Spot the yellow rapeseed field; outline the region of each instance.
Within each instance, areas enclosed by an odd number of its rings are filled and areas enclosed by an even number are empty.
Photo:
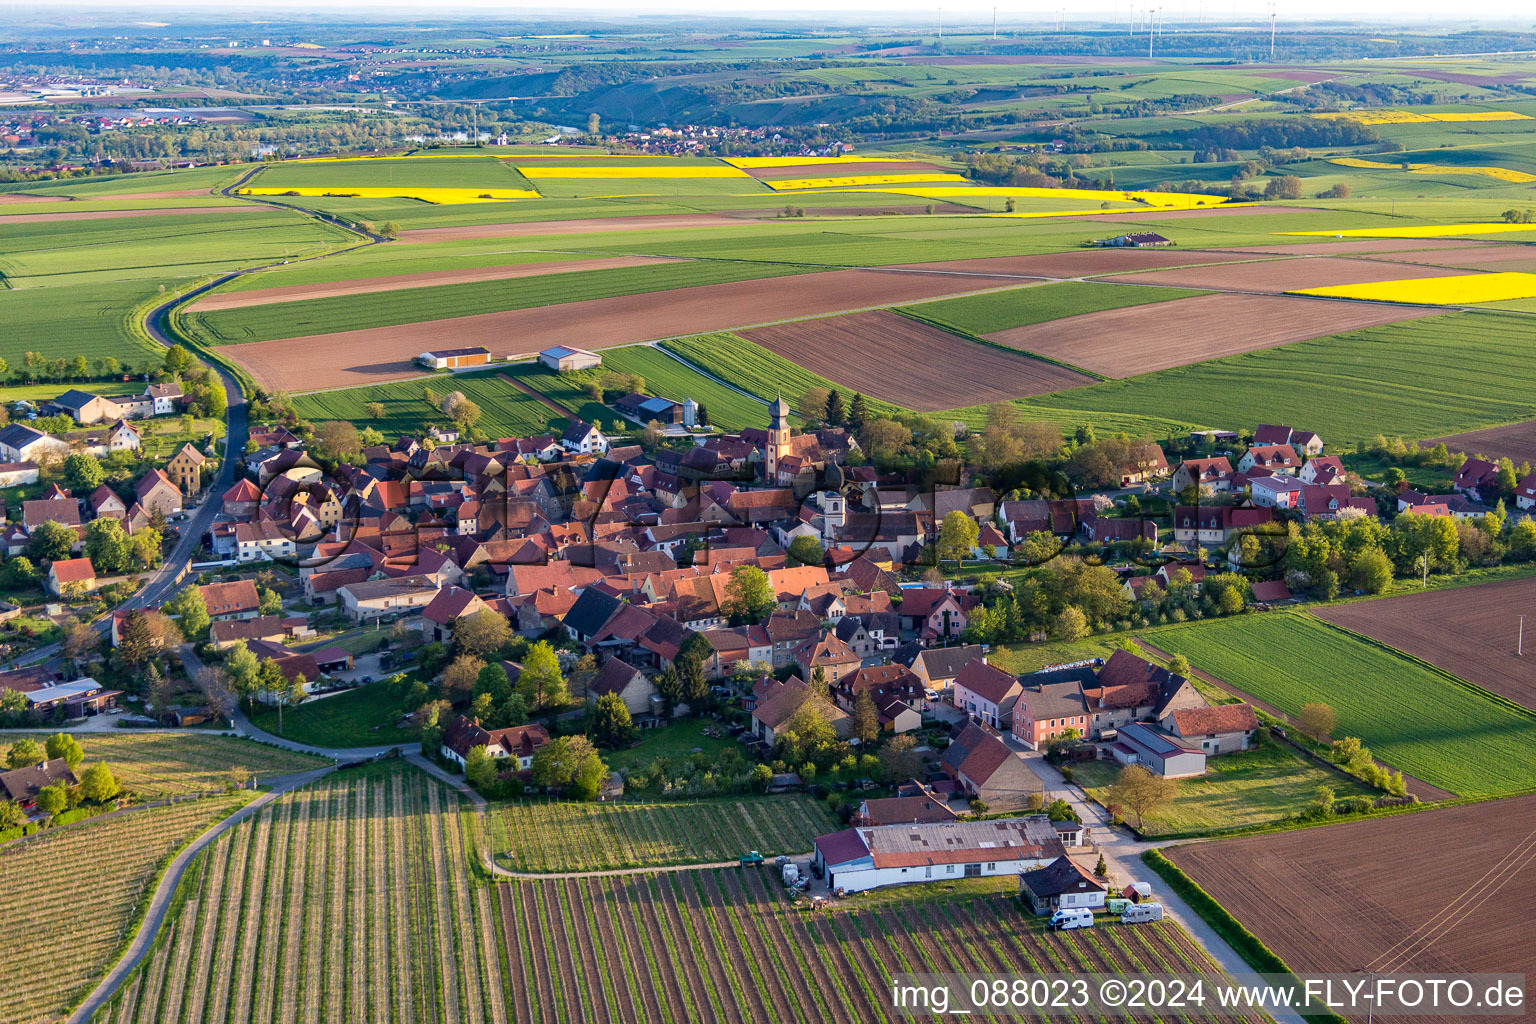
[[[941,186],[932,188],[872,188],[859,191],[877,191],[935,199],[996,197],[1025,199],[1034,198],[1064,198],[1087,202],[1139,202],[1158,209],[1191,209],[1203,206],[1213,206],[1226,202],[1226,196],[1171,192],[1130,192],[1084,189],[983,186],[963,187]]]
[[[1455,237],[1509,232],[1536,231],[1536,224],[1495,222],[1446,225],[1429,225],[1317,231],[1279,232],[1274,234],[1297,236],[1352,238],[1422,238]]]
[[[658,165],[630,166],[547,166],[514,164],[515,168],[526,177],[531,179],[544,178],[549,179],[658,178],[751,178],[745,172],[733,167],[718,165],[696,165],[674,166]]]
[[[915,159],[862,154],[833,157],[745,157],[723,158],[724,162],[738,168],[749,169],[768,167],[826,165],[872,162],[891,163],[918,163],[923,161]]]
[[[856,188],[861,186],[884,185],[892,184],[896,185],[939,182],[956,182],[963,183],[969,180],[958,174],[937,172],[923,173],[874,175],[858,175],[839,177],[782,179],[765,179],[763,183],[776,191],[786,191],[833,188]]]
[[[293,195],[309,197],[401,198],[411,199],[433,204],[448,205],[540,198],[538,191],[517,189],[439,188],[420,188],[408,186],[392,187],[352,187],[348,186],[316,187],[297,186],[293,187],[260,187],[239,189],[240,194],[259,196],[276,196]]]
[[[1319,118],[1349,120],[1364,125],[1461,122],[1492,122],[1531,119],[1529,115],[1508,111],[1474,111],[1428,112],[1391,109],[1322,113],[1311,115]]]
[[[1465,166],[1410,162],[1406,165],[1409,172],[1424,174],[1464,174],[1484,176],[1511,183],[1525,183],[1536,182],[1536,175],[1511,169],[1494,166]],[[1348,167],[1374,169],[1401,169],[1404,164],[1374,161],[1358,158],[1346,157],[1329,160],[1334,164]]]
[[[1465,305],[1536,297],[1536,274],[1505,272],[1446,277],[1393,280],[1371,283],[1296,290],[1293,294],[1354,299],[1372,301],[1399,302],[1436,305]]]

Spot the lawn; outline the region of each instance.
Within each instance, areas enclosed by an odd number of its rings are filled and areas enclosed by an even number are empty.
[[[625,773],[635,768],[648,765],[659,758],[685,759],[697,750],[714,760],[727,747],[736,746],[735,741],[703,735],[703,729],[710,724],[704,720],[688,719],[655,729],[643,730],[637,745],[619,751],[604,751],[603,756],[610,769]]]
[[[1324,437],[1330,447],[1353,446],[1377,433],[1417,439],[1536,418],[1536,324],[1527,316],[1495,312],[1462,312],[1352,332],[1016,401],[1023,416],[1068,423],[1107,422],[1142,416],[1157,437],[1194,426],[1237,429],[1263,422],[1301,422]]]
[[[1269,740],[1255,750],[1207,758],[1208,775],[1179,781],[1177,798],[1146,821],[1143,832],[1150,837],[1209,833],[1282,821],[1306,810],[1314,801],[1318,785],[1325,783],[1334,789],[1337,798],[1380,795],[1355,779],[1326,769],[1278,740]],[[1097,801],[1103,804],[1107,788],[1114,783],[1121,766],[1107,762],[1086,762],[1072,766],[1076,782]]]
[[[206,312],[188,311],[182,319],[188,330],[212,345],[234,344],[379,327],[721,283],[782,276],[801,272],[801,268],[745,263],[704,263],[688,262],[557,274],[510,281],[490,281],[403,289],[388,292],[329,297]]]
[[[815,837],[839,827],[824,805],[808,795],[736,797],[701,800],[634,803],[623,801],[590,804],[543,801],[518,801],[492,806],[490,827],[492,846],[499,863],[511,870],[527,871],[597,870],[727,861],[753,849],[767,856],[809,852]]]
[[[288,708],[282,712],[283,726],[279,729],[279,709],[260,703],[248,714],[252,723],[268,733],[313,746],[332,748],[385,746],[418,742],[421,730],[415,726],[400,728],[399,723],[421,703],[410,698],[410,690],[414,679],[408,677],[400,683],[386,681],[369,684],[331,696],[312,698],[296,708]]]
[[[1016,289],[900,307],[901,310],[939,325],[974,335],[985,335],[1004,330],[1088,313],[1154,303],[1206,294],[1197,290],[1071,281],[1020,287]]]
[[[1536,737],[1536,716],[1504,704],[1463,682],[1386,647],[1365,641],[1304,613],[1273,612],[1211,621],[1159,631],[1150,639],[1161,649],[1186,656],[1193,665],[1294,716],[1306,702],[1327,702],[1338,714],[1337,736],[1357,736],[1385,762],[1425,782],[1463,796],[1503,795],[1536,787],[1536,762],[1529,754]]]
[[[247,768],[261,785],[269,776],[289,774],[323,766],[326,762],[310,755],[283,750],[242,738],[189,732],[139,732],[126,730],[104,733],[83,732],[76,735],[86,755],[86,764],[108,762],[121,785],[144,799],[201,794],[224,786],[233,767]],[[0,734],[0,747],[7,747],[24,734]]]
[[[483,414],[476,427],[489,437],[537,435],[553,429],[563,429],[565,420],[543,404],[513,387],[497,375],[515,369],[510,367],[490,372],[444,376],[298,395],[294,399],[296,412],[310,421],[345,420],[377,429],[390,439],[402,434],[420,437],[429,425],[446,425],[449,419],[424,397],[428,388],[442,396],[457,389],[479,405]],[[366,407],[374,401],[385,407],[384,415],[376,419],[370,417]]]
[[[745,427],[760,427],[766,424],[768,411],[765,402],[742,395],[680,362],[658,347],[632,346],[603,352],[604,368],[622,373],[637,374],[644,378],[647,392],[679,402],[691,399],[704,405],[713,425],[728,431],[738,431]]]

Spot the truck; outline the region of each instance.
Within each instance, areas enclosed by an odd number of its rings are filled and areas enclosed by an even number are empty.
[[[1120,918],[1121,923],[1126,924],[1154,921],[1159,921],[1163,919],[1163,908],[1160,903],[1142,903],[1127,908]]]
[[[1094,913],[1088,909],[1078,909],[1062,909],[1055,912],[1048,922],[1048,929],[1053,930],[1070,930],[1094,927]]]
[[[761,865],[764,861],[763,855],[756,849],[740,855],[740,866],[743,867]]]

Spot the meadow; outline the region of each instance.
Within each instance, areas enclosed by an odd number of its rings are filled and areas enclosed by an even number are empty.
[[[981,335],[1082,314],[1142,305],[1205,294],[1199,290],[1111,284],[1081,281],[1068,281],[1025,286],[1015,289],[899,307],[900,311],[966,334]]]
[[[0,898],[7,909],[8,940],[0,950],[0,968],[6,976],[5,1020],[20,1022],[55,1021],[65,1016],[94,986],[130,937],[128,929],[141,903],[149,897],[164,862],[204,830],[242,805],[249,793],[141,810],[48,831],[0,846]],[[57,957],[42,970],[36,962],[37,950],[67,945],[68,955]],[[74,893],[66,908],[61,902]]]
[[[248,716],[257,728],[296,742],[327,748],[380,747],[418,742],[421,730],[415,726],[400,727],[401,721],[420,706],[409,697],[414,678],[408,677],[401,682],[380,681],[320,699],[313,699],[282,711],[280,724],[279,708],[262,702],[255,703]]]
[[[458,795],[417,771],[396,764],[345,771],[275,801],[210,844],[180,885],[177,903],[150,954],[94,1020],[104,1022],[193,1020],[213,1024],[307,1020],[470,1021],[505,1024],[508,995],[501,968],[503,943],[493,890],[475,881],[469,868],[473,845]]]
[[[83,733],[78,736],[86,755],[86,763],[108,762],[122,787],[145,800],[200,794],[223,788],[230,778],[230,771],[238,766],[247,769],[259,785],[269,777],[311,770],[327,763],[317,757],[268,746],[244,738],[205,734],[194,731],[170,732],[124,732]],[[0,734],[0,747],[7,747],[23,734]]]
[[[482,415],[477,428],[490,437],[539,435],[560,419],[549,408],[500,379],[497,372],[484,374],[463,374],[304,394],[293,397],[295,412],[309,421],[346,420],[378,430],[391,440],[400,435],[422,436],[429,425],[448,426],[448,418],[424,397],[428,388],[442,395],[459,390],[481,407]],[[386,409],[382,417],[371,418],[366,407],[376,402]]]
[[[793,405],[805,391],[816,388],[848,390],[732,333],[716,333],[660,342],[660,346],[681,356],[705,371],[768,402],[781,394]],[[866,397],[871,413],[887,415],[903,411],[898,407]],[[845,394],[845,400],[851,400],[852,394]]]
[[[538,801],[518,801],[492,806],[489,826],[493,851],[500,866],[520,872],[587,871],[729,861],[752,849],[769,856],[809,852],[816,836],[837,830],[838,824],[821,801],[802,795],[649,803],[613,802],[590,804]]]
[[[745,427],[761,427],[767,422],[767,408],[764,402],[747,397],[712,380],[658,348],[647,346],[630,346],[605,350],[603,356],[605,369],[641,376],[646,380],[646,392],[680,402],[691,399],[704,405],[712,425],[728,431],[738,431]]]
[[[509,163],[489,157],[466,156],[461,158],[317,160],[291,161],[267,165],[244,186],[267,188],[333,188],[364,187],[528,189],[536,188]]]
[[[153,301],[160,293],[157,285],[142,281],[98,283],[74,293],[51,289],[0,290],[0,316],[7,326],[0,334],[0,355],[14,371],[22,367],[25,353],[33,350],[50,359],[80,355],[92,361],[109,355],[136,369],[161,362],[163,350],[150,342],[130,324],[136,307]],[[168,278],[168,291],[173,291],[181,282]],[[70,295],[69,301],[61,301],[62,295]]]
[[[1159,649],[1186,656],[1194,666],[1292,715],[1313,700],[1329,704],[1339,716],[1335,736],[1357,736],[1384,762],[1423,781],[1462,796],[1506,795],[1536,787],[1536,764],[1528,754],[1536,736],[1536,715],[1514,709],[1454,678],[1387,647],[1367,642],[1304,613],[1270,612],[1160,631],[1152,638]]]
[[[235,344],[396,325],[667,290],[709,284],[782,276],[799,272],[799,268],[745,263],[691,262],[577,272],[529,278],[403,289],[388,292],[304,300],[209,312],[187,311],[180,319],[193,336],[214,345]]]

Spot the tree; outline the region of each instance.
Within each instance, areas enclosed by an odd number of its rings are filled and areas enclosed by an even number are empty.
[[[1327,783],[1319,783],[1316,787],[1313,808],[1316,817],[1324,817],[1332,814],[1335,801],[1335,789]]]
[[[7,585],[18,589],[35,585],[40,578],[40,574],[31,559],[23,555],[16,555],[6,561],[3,572],[3,578]]]
[[[224,667],[232,690],[237,697],[243,698],[249,702],[254,696],[260,684],[260,661],[255,653],[249,650],[244,641],[237,641],[225,654]]]
[[[1182,676],[1187,678],[1191,675],[1192,669],[1191,665],[1187,657],[1182,654],[1175,654],[1170,660],[1168,668],[1172,674]]]
[[[825,415],[831,392],[828,388],[814,387],[803,392],[795,404],[795,411],[806,421],[820,421]]]
[[[1065,798],[1057,798],[1045,807],[1045,812],[1050,821],[1068,821],[1079,822],[1080,818],[1077,812]]]
[[[1351,570],[1351,582],[1354,587],[1369,594],[1379,594],[1391,585],[1393,577],[1393,566],[1391,560],[1381,549],[1372,547],[1362,553],[1356,560]]]
[[[766,790],[773,780],[773,771],[771,767],[765,764],[758,764],[752,769],[751,779],[755,787],[762,791]]]
[[[1303,732],[1320,742],[1331,734],[1337,723],[1336,713],[1328,704],[1320,702],[1310,702],[1299,708],[1298,723]]]
[[[821,543],[816,537],[808,535],[802,535],[795,538],[786,550],[790,560],[795,563],[806,566],[819,566],[823,564],[825,556],[825,552]]]
[[[1177,784],[1139,765],[1126,765],[1120,772],[1108,793],[1108,800],[1110,804],[1129,810],[1135,817],[1137,830],[1142,829],[1146,816],[1153,814],[1177,796]]]
[[[844,424],[846,415],[843,397],[838,389],[832,389],[829,393],[825,408],[825,414],[824,419],[827,424],[833,426],[840,426]]]
[[[96,519],[87,525],[85,533],[85,553],[98,573],[103,575],[116,574],[126,570],[131,559],[132,545],[121,521],[114,518],[106,517]]]
[[[442,410],[445,414],[463,429],[470,429],[480,418],[482,413],[479,405],[469,399],[461,391],[455,391],[450,393],[443,399]]]
[[[1053,632],[1057,639],[1068,642],[1082,639],[1088,635],[1089,629],[1086,617],[1080,609],[1074,606],[1069,606],[1056,616],[1053,625]]]
[[[488,663],[478,673],[473,688],[473,697],[488,696],[494,705],[500,705],[512,696],[512,689],[506,669],[499,663]]]
[[[1095,876],[1102,879],[1106,879],[1110,876],[1106,860],[1101,851],[1094,872]]]
[[[120,786],[109,766],[104,763],[97,763],[86,769],[80,777],[81,796],[85,799],[99,804],[109,801],[120,793]]]
[[[180,377],[186,373],[195,362],[193,355],[183,345],[177,344],[167,349],[164,358],[164,369],[174,377]]]
[[[71,558],[73,548],[80,538],[73,528],[52,520],[47,520],[38,525],[32,532],[28,544],[28,553],[32,559],[51,562]]]
[[[32,738],[23,738],[14,742],[8,750],[6,762],[8,768],[13,770],[41,763],[46,760],[46,752],[44,746]]]
[[[455,621],[452,632],[454,649],[460,653],[484,658],[499,650],[512,641],[512,632],[507,620],[504,616],[489,608],[484,608],[468,616],[463,616]]]
[[[197,670],[195,681],[207,704],[217,716],[231,720],[236,704],[236,696],[229,683],[228,673],[218,666],[206,665]]]
[[[443,671],[441,681],[442,694],[455,704],[461,704],[471,699],[480,671],[487,666],[481,659],[469,654],[459,654]]]
[[[63,474],[65,485],[79,496],[86,496],[105,481],[105,473],[99,460],[92,456],[81,452],[74,452],[65,458],[63,466]]]
[[[896,782],[917,777],[923,768],[921,758],[916,752],[916,738],[909,734],[902,734],[893,737],[885,744],[879,755],[884,779],[888,782]]]
[[[617,693],[608,693],[599,697],[594,706],[588,720],[589,730],[599,744],[612,747],[628,743],[633,730],[633,721],[627,705]]]
[[[72,771],[78,768],[84,759],[84,750],[78,741],[68,733],[60,732],[48,738],[45,745],[46,758],[50,760],[64,758]]]
[[[872,743],[880,734],[880,724],[877,709],[868,688],[860,691],[855,698],[852,714],[852,736],[864,744]]]
[[[539,641],[531,646],[523,660],[523,668],[517,683],[518,692],[522,694],[531,710],[563,706],[569,702],[569,694],[554,648],[547,641]]]
[[[345,421],[326,421],[316,425],[314,435],[314,450],[322,457],[334,460],[339,460],[361,452],[361,443],[357,429],[352,423]]]
[[[940,527],[939,542],[939,556],[941,560],[961,560],[968,556],[975,547],[979,536],[979,526],[973,518],[961,510],[954,510],[946,515]]]
[[[1270,199],[1298,199],[1302,197],[1302,181],[1297,175],[1286,175],[1269,179],[1264,190],[1264,197]]]
[[[264,616],[273,616],[281,614],[283,607],[283,601],[281,595],[273,589],[267,588],[261,588],[259,592],[259,613]]]
[[[62,646],[65,657],[78,668],[97,654],[103,638],[88,624],[70,616],[62,624],[63,635]]]
[[[606,775],[607,768],[591,741],[582,734],[555,738],[533,755],[531,771],[533,781],[536,785],[564,790],[578,799],[593,799],[597,794]]]
[[[484,745],[479,745],[471,749],[466,759],[465,772],[468,782],[476,791],[483,792],[497,781],[498,773],[495,760],[489,753]]]
[[[178,590],[164,606],[164,611],[176,617],[182,632],[189,638],[200,638],[210,626],[211,621],[201,589],[195,585]]]
[[[731,617],[746,623],[757,623],[767,617],[777,606],[777,596],[766,573],[755,565],[741,565],[734,569],[726,586],[726,598],[724,610]]]
[[[385,221],[378,229],[377,233],[382,237],[392,239],[397,237],[401,229],[399,223],[392,221]]]
[[[59,814],[67,807],[68,799],[66,788],[61,781],[41,788],[38,793],[34,803],[36,807],[51,818]]]
[[[5,800],[0,800],[0,831],[6,831],[19,828],[27,822],[27,815],[18,804]]]
[[[370,420],[376,421],[382,419],[386,412],[385,406],[379,402],[376,401],[365,404],[365,412]]]
[[[851,402],[847,419],[847,424],[850,430],[856,435],[860,434],[868,420],[869,415],[866,398],[860,393],[855,393]]]
[[[593,112],[588,114],[587,125],[587,134],[591,136],[595,136],[599,134],[601,120],[599,113]]]

